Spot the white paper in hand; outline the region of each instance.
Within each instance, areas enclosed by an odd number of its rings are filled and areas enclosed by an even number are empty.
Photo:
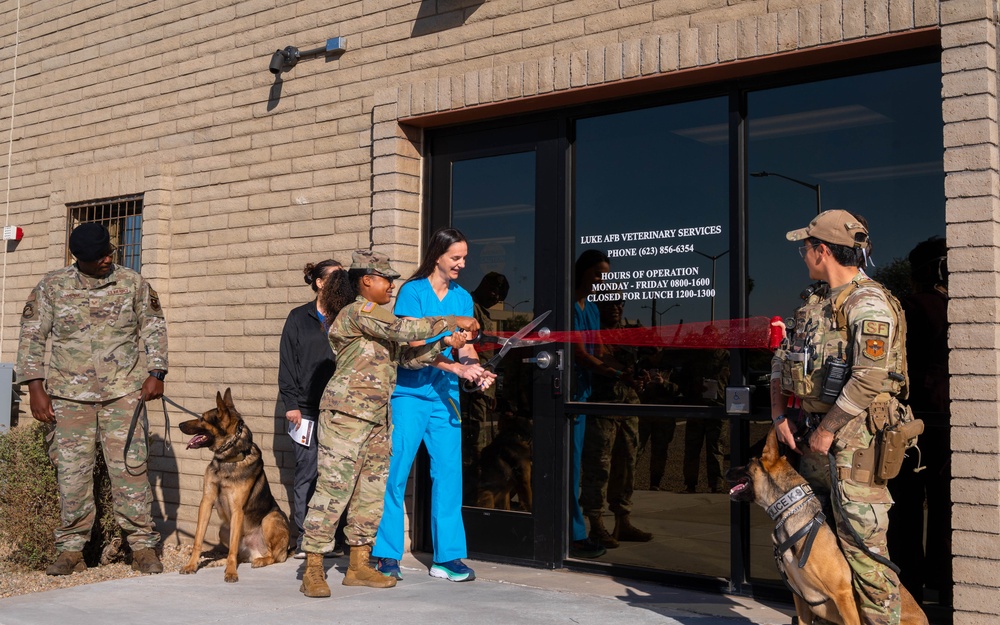
[[[302,418],[299,425],[297,426],[291,422],[288,423],[288,434],[295,442],[303,446],[308,447],[311,443],[316,422],[313,420]]]

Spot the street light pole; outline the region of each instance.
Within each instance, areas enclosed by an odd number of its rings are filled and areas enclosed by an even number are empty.
[[[817,214],[822,213],[821,202],[821,187],[819,183],[813,184],[788,176],[776,172],[760,171],[750,173],[751,176],[756,177],[767,177],[771,176],[778,177],[803,186],[811,189],[815,192]]]
[[[714,293],[716,289],[716,261],[720,258],[729,253],[728,249],[718,255],[712,256],[696,250],[694,252],[711,260],[712,262],[712,270],[711,287]],[[713,323],[715,318],[715,295],[711,296],[710,316]]]

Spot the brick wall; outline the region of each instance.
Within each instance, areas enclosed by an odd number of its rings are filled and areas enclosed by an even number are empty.
[[[144,271],[162,294],[169,322],[172,361],[167,394],[197,411],[211,406],[216,391],[229,386],[264,452],[278,499],[286,499],[294,461],[279,418],[276,383],[278,339],[286,312],[312,295],[301,279],[301,266],[330,256],[348,262],[350,249],[372,245],[398,259],[405,274],[418,257],[422,131],[398,120],[434,113],[496,106],[507,102],[659,76],[940,25],[942,38],[947,214],[952,279],[954,446],[956,624],[999,620],[988,595],[997,585],[1000,492],[998,369],[998,169],[996,7],[992,0],[542,0],[354,0],[193,0],[176,2],[20,0],[0,3],[0,155],[12,152],[10,169],[3,158],[0,176],[10,181],[9,223],[23,227],[25,239],[7,251],[0,359],[15,359],[18,315],[28,292],[44,272],[63,265],[67,202],[132,192],[145,192]],[[188,452],[175,428],[170,452],[154,444],[157,506],[172,540],[188,540],[193,528],[206,452]],[[265,70],[272,51],[290,45],[312,49],[334,35],[347,38],[347,52],[336,60],[308,59],[277,80]],[[153,440],[162,439],[163,416],[153,411]]]

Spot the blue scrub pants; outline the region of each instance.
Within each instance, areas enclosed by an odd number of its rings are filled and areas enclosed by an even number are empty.
[[[588,536],[579,500],[581,479],[582,452],[583,448],[586,420],[585,415],[577,415],[572,418],[571,425],[571,455],[570,496],[571,518],[571,541],[585,540]]]
[[[467,557],[466,537],[462,513],[462,480],[461,425],[458,414],[446,402],[396,395],[392,400],[393,429],[392,434],[392,452],[384,502],[384,509],[372,554],[377,557],[401,559],[404,548],[404,495],[411,467],[421,442],[425,445],[430,456],[431,494],[431,531],[434,553],[433,562],[440,563]],[[456,407],[459,398],[452,398]]]

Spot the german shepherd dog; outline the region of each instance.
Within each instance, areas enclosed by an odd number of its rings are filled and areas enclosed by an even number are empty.
[[[822,505],[811,493],[806,481],[779,452],[777,437],[773,427],[769,433],[761,458],[752,460],[747,466],[731,468],[726,477],[733,485],[729,493],[732,500],[754,502],[767,510],[776,504],[769,512],[776,521],[776,527],[772,536],[776,549],[776,562],[793,593],[799,625],[811,625],[815,616],[840,625],[860,625],[862,621],[853,588],[851,570],[839,547],[837,537],[822,515]],[[900,625],[926,625],[928,621],[923,611],[906,589],[900,585],[902,605]],[[800,538],[793,539],[801,529]]]
[[[477,498],[477,507],[510,510],[512,496],[517,495],[522,510],[532,512],[532,492],[531,479],[532,421],[528,418],[511,415],[501,417],[500,430],[494,440],[482,450],[480,457],[480,471]]]
[[[273,497],[266,477],[260,449],[252,440],[252,435],[233,403],[231,391],[228,387],[224,395],[217,393],[216,408],[204,412],[200,418],[186,421],[178,425],[182,432],[191,436],[187,449],[210,448],[214,455],[206,470],[192,555],[188,563],[179,572],[183,574],[197,573],[204,538],[213,507],[217,510],[224,526],[229,525],[228,555],[225,570],[225,582],[238,582],[237,561],[251,561],[254,568],[285,561],[288,555],[289,535],[289,520]]]

